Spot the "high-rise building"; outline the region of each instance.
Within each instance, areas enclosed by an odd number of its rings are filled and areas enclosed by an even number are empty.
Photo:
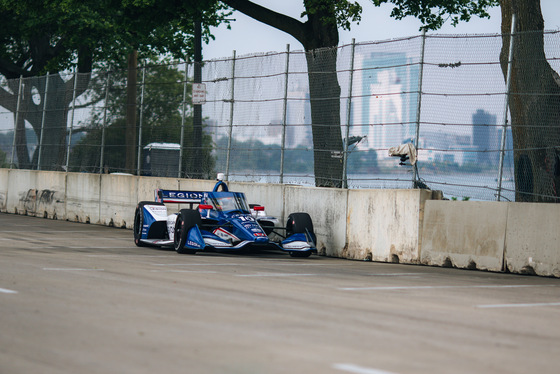
[[[496,116],[487,112],[482,109],[479,109],[472,115],[473,131],[472,141],[478,152],[477,161],[482,164],[490,164],[496,162],[496,157],[499,157],[499,153],[495,151],[499,150],[499,144],[497,144],[498,138],[496,128]]]
[[[364,55],[356,55],[356,75],[355,82],[359,82],[357,97],[352,104],[353,108],[351,135],[368,135],[367,148],[372,148],[378,150],[384,150],[410,140],[414,138],[416,133],[416,114],[419,80],[419,65],[414,63],[414,59],[401,52],[375,52]],[[382,156],[387,152],[378,152]]]

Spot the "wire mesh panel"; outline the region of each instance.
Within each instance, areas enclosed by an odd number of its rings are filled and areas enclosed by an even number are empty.
[[[205,132],[211,139],[212,143],[212,156],[214,160],[214,169],[224,173],[228,171],[228,158],[229,154],[228,150],[231,143],[232,118],[234,114],[234,107],[233,94],[235,87],[235,74],[234,70],[236,61],[235,57],[231,57],[233,58],[208,61],[204,63],[204,67],[202,71],[202,80],[206,87],[206,102],[202,107],[205,128]]]
[[[72,108],[74,112],[71,115],[70,125],[71,133],[71,149],[69,157],[69,167],[68,171],[77,172],[84,172],[99,173],[101,167],[102,141],[104,133],[104,124],[111,123],[107,116],[111,114],[106,104],[106,96],[110,82],[111,72],[99,72],[91,75],[87,74],[78,74],[80,90],[76,93],[76,99]],[[85,93],[77,95],[81,91]]]
[[[501,133],[503,129],[503,115],[506,96],[505,80],[500,66],[499,55],[502,41],[500,35],[458,36],[435,35],[427,37],[426,44],[419,146],[419,174],[431,188],[443,190],[447,196],[494,200],[496,194]],[[468,190],[460,186],[469,186]]]
[[[355,48],[355,67],[351,117],[352,121],[350,142],[355,141],[349,148],[348,163],[349,187],[386,188],[407,188],[412,186],[412,168],[400,166],[398,160],[388,154],[389,148],[413,141],[416,133],[416,119],[418,99],[421,44],[420,36],[388,42],[360,44]]]
[[[286,183],[315,185],[313,143],[311,108],[306,57],[305,52],[301,51],[295,51],[290,53],[289,60],[289,71],[288,82],[286,93],[286,107],[285,120],[286,118],[283,180]]]
[[[16,79],[10,80],[2,79],[0,82],[0,89],[2,93],[2,106],[0,106],[0,167],[5,168],[9,168],[17,162],[14,145],[15,137],[15,131],[14,124],[16,121],[16,115],[18,107],[18,97],[20,97],[21,85],[22,80]]]
[[[140,119],[139,123],[140,165],[141,174],[146,175],[173,177],[178,176],[180,159],[180,147],[183,146],[184,156],[183,164],[188,168],[192,165],[192,154],[200,149],[203,142],[202,138],[196,140],[192,138],[192,120],[183,121],[183,99],[186,82],[184,72],[185,64],[168,64],[166,65],[147,65],[142,76],[145,83],[140,93]],[[182,133],[184,138],[180,139]]]
[[[218,114],[222,118],[212,118],[215,122],[229,123],[229,128],[221,128],[214,140],[220,150],[229,144],[229,149],[226,156],[227,160],[223,160],[224,152],[221,152],[216,164],[221,165],[228,161],[227,169],[230,179],[257,181],[267,181],[269,176],[279,177],[280,173],[280,161],[283,124],[283,116],[282,112],[284,95],[285,75],[285,54],[274,54],[235,58],[235,66],[230,73],[230,96],[225,99],[229,102],[226,108],[219,108]]]

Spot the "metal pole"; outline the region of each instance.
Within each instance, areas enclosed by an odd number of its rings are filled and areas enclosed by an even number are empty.
[[[285,79],[284,95],[283,110],[283,120],[282,122],[283,126],[281,146],[280,172],[280,184],[283,184],[284,165],[285,149],[286,136],[287,116],[287,101],[288,91],[289,69],[290,45],[291,44],[287,44],[286,49],[286,56]]]
[[[16,147],[16,139],[17,125],[19,120],[19,116],[21,100],[21,96],[22,84],[23,77],[24,76],[20,75],[19,82],[18,93],[16,109],[15,121],[14,128],[14,132],[12,148],[11,156],[10,169],[12,169],[14,165],[14,154]]]
[[[108,102],[110,82],[110,70],[107,71],[106,88],[104,104],[104,112],[102,129],[101,144],[100,156],[99,173],[101,174],[103,171],[104,154],[105,138],[105,132],[107,120],[107,114]]]
[[[183,155],[184,137],[184,131],[186,115],[186,105],[188,90],[188,83],[187,85],[188,77],[188,64],[189,63],[185,62],[184,85],[183,95],[182,112],[180,138],[179,162],[177,178],[181,178],[182,162]]]
[[[355,56],[355,40],[353,37],[351,47],[351,61],[348,93],[347,104],[346,133],[344,142],[343,165],[343,188],[348,188],[347,177],[347,168],[349,139],[351,116],[352,97],[353,83],[354,62]]]
[[[193,104],[193,116],[192,139],[191,154],[190,154],[192,161],[189,166],[191,178],[199,179],[203,179],[203,171],[205,168],[202,164],[203,134],[202,129],[202,103]],[[193,79],[194,83],[198,84],[202,83],[202,24],[200,20],[195,20],[194,24],[195,28],[194,33],[194,64]]]
[[[417,104],[416,123],[416,132],[414,140],[414,145],[417,151],[418,150],[419,144],[420,125],[421,115],[422,88],[423,84],[423,72],[425,56],[426,29],[422,29],[422,41],[421,50],[420,69],[419,73],[418,94]],[[413,175],[412,188],[415,188],[415,183],[418,179],[418,169],[416,163],[413,169]]]
[[[230,112],[230,124],[227,149],[226,164],[225,180],[227,181],[229,178],[230,156],[232,139],[233,118],[234,114],[234,90],[235,72],[236,52],[234,49],[233,53],[232,68],[231,80],[232,79],[231,89]]]
[[[66,161],[66,172],[68,172],[69,168],[69,163],[71,144],[72,138],[73,124],[75,112],[75,104],[77,87],[78,75],[77,69],[75,69],[74,79],[73,92],[71,119],[70,128],[68,138],[67,154]]]
[[[142,135],[143,113],[143,104],[144,100],[145,82],[146,63],[144,59],[142,77],[141,100],[140,105],[139,128],[138,140],[137,163],[137,175],[140,175],[141,166],[140,165],[141,160],[142,140]]]
[[[497,197],[497,201],[500,201],[501,197],[502,182],[503,172],[503,166],[504,162],[506,141],[507,129],[507,117],[509,105],[509,99],[511,83],[512,65],[513,57],[514,39],[514,35],[516,24],[516,14],[512,14],[512,20],[511,31],[509,49],[508,62],[508,66],[506,82],[506,97],[504,109],[503,122],[503,126],[500,150],[499,168],[498,175]]]
[[[37,170],[40,170],[41,160],[42,146],[44,130],[45,118],[46,109],[47,101],[48,88],[49,78],[49,73],[47,73],[46,78],[45,90],[43,100],[44,98],[43,105],[43,110],[41,124],[41,131],[38,148],[39,148]]]

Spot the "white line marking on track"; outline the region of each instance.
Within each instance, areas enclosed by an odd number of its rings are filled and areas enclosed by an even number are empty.
[[[259,260],[268,265],[269,264],[273,264],[276,266],[327,266],[332,266],[332,264],[324,263],[307,263],[287,262],[278,262],[273,259],[270,260],[260,259]]]
[[[548,287],[551,285],[477,285],[471,286],[388,286],[366,287],[348,287],[338,288],[338,290],[350,291],[373,290],[378,290],[382,291],[387,290],[407,290],[430,289],[458,289],[463,288],[467,289],[480,288],[515,288],[538,287]]]
[[[357,365],[351,364],[335,364],[334,363],[333,368],[337,370],[344,371],[357,374],[396,374],[396,373],[372,368],[362,367]]]
[[[510,304],[489,304],[477,305],[477,308],[510,308],[531,307],[552,306],[560,306],[560,302],[555,302],[553,303],[532,303]]]
[[[259,273],[255,274],[237,274],[234,276],[243,277],[283,277],[302,276],[316,276],[319,274],[309,274],[289,273]]]
[[[129,246],[95,246],[97,247],[91,246],[66,246],[63,248],[72,249],[126,249],[131,247]]]
[[[12,294],[16,294],[18,293],[17,291],[1,288],[0,289],[0,293]]]
[[[242,266],[242,264],[232,263],[220,263],[216,264],[210,263],[181,263],[165,264],[161,264],[153,263],[152,266]]]
[[[84,230],[60,230],[59,233],[90,233],[95,234],[95,232],[94,231]],[[0,232],[18,233],[23,232],[27,232],[30,230],[1,230]],[[51,233],[54,231],[50,230],[35,230],[32,232],[37,233]],[[26,227],[26,229],[29,227],[33,227],[33,225],[21,225]],[[21,238],[24,239],[26,238]]]
[[[106,271],[103,269],[96,269],[78,268],[43,268],[43,270],[48,271]]]
[[[166,270],[151,270],[151,272],[158,273],[188,273],[207,274],[215,274],[218,273],[214,271],[210,271],[190,270],[176,270],[168,269],[170,270],[164,269]]]
[[[151,258],[170,258],[175,257],[177,256],[167,255],[151,255],[131,254],[97,254],[93,255],[89,254],[91,255],[86,255],[86,257],[130,257]]]

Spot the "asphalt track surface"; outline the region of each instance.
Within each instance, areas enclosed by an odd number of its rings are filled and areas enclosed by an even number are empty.
[[[560,279],[419,266],[352,261],[316,256],[300,260],[278,252],[180,255],[172,251],[135,247],[130,230],[0,213],[0,374],[51,373],[135,373],[337,373],[378,374],[457,373],[558,373],[560,369]]]

